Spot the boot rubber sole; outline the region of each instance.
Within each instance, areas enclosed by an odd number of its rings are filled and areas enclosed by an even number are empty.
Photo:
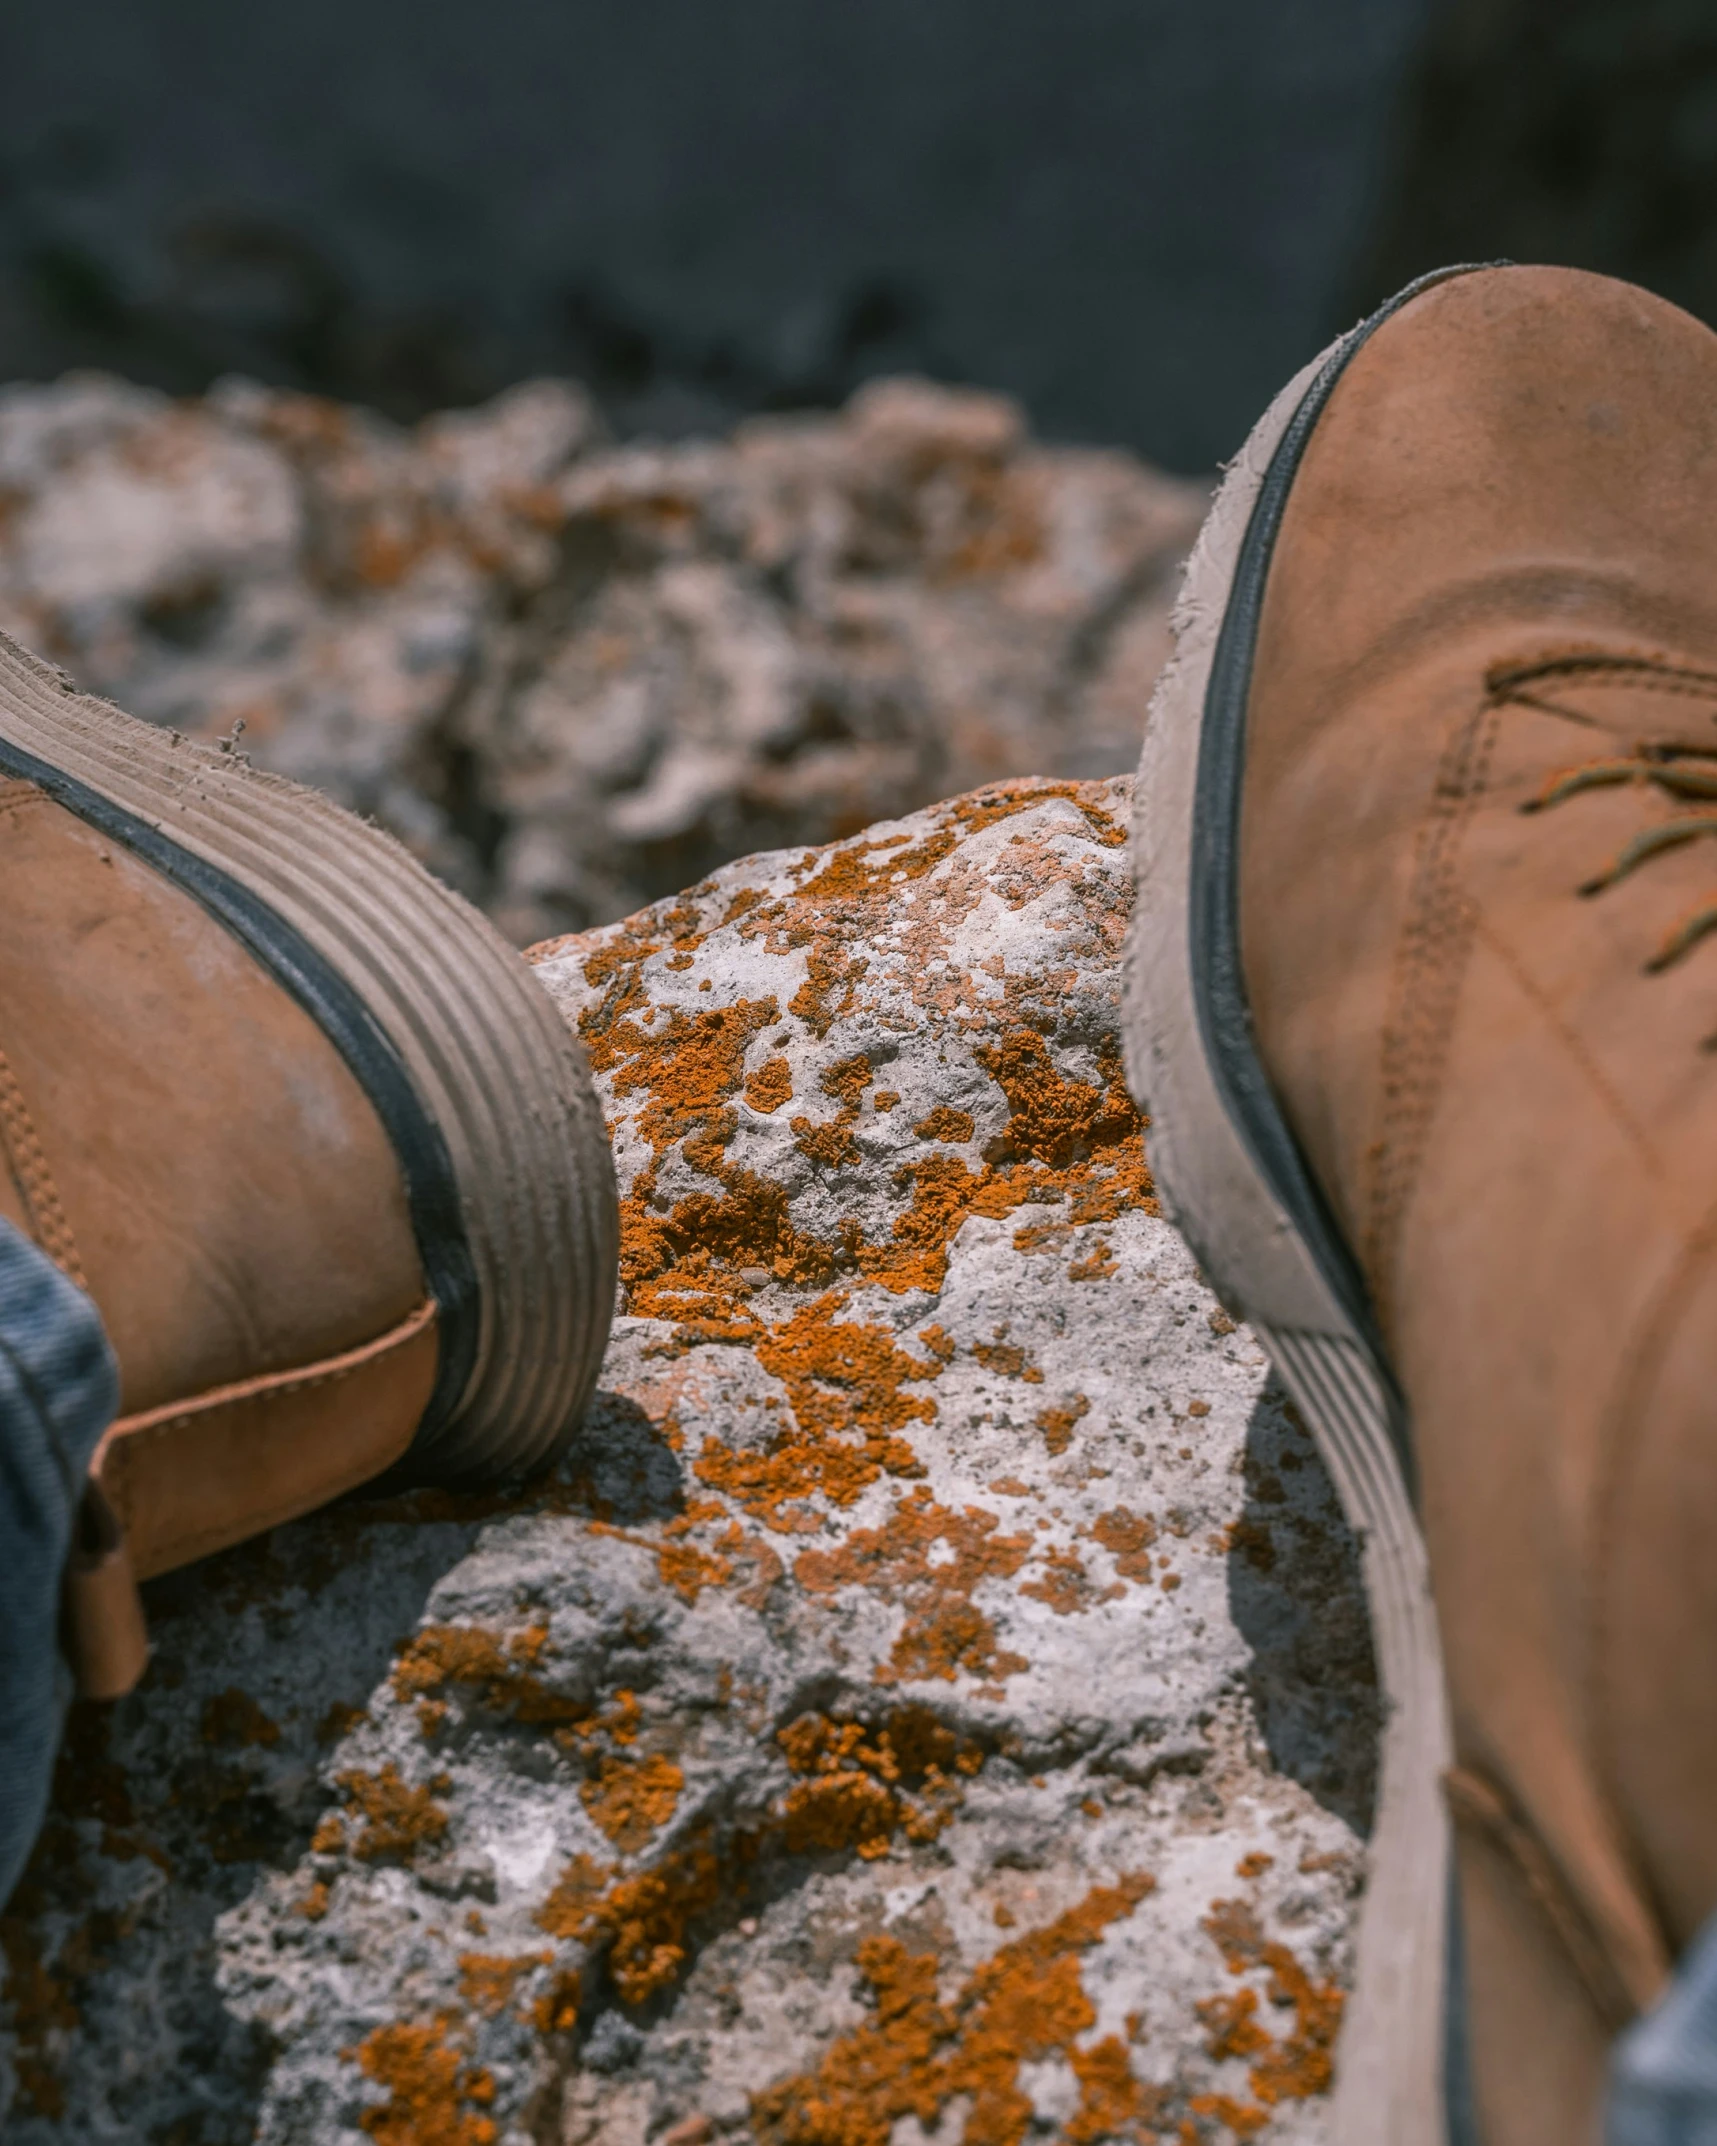
[[[471,906],[437,882],[388,836],[313,791],[250,767],[242,758],[128,716],[0,635],[0,772],[30,781],[191,893],[312,1014],[365,1089],[399,1156],[426,1283],[437,1302],[440,1353],[435,1391],[402,1470],[414,1481],[492,1481],[543,1467],[564,1447],[587,1403],[605,1347],[616,1287],[617,1211],[611,1152],[581,1049],[522,960]]]
[[[1341,2146],[1445,2146],[1460,2087],[1447,2079],[1450,1841],[1440,1782],[1448,1760],[1448,1730],[1439,1640],[1415,1495],[1406,1414],[1371,1319],[1364,1285],[1297,1147],[1253,1045],[1240,961],[1238,851],[1247,693],[1271,551],[1304,445],[1347,363],[1383,320],[1454,269],[1422,280],[1307,366],[1276,397],[1224,478],[1190,560],[1175,614],[1175,653],[1153,696],[1135,795],[1133,847],[1137,902],[1127,959],[1124,1026],[1129,1081],[1150,1122],[1150,1161],[1166,1205],[1219,1293],[1249,1321],[1313,1434],[1361,1548],[1374,1645],[1385,1701],[1378,1798],[1358,1933],[1356,1984],[1337,2050],[1330,2139]]]

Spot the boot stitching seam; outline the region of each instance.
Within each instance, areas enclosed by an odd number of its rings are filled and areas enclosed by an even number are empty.
[[[1371,1166],[1361,1251],[1385,1332],[1390,1328],[1393,1272],[1402,1226],[1418,1180],[1441,1091],[1457,1001],[1471,948],[1477,913],[1458,889],[1459,856],[1467,826],[1485,789],[1499,724],[1496,709],[1488,702],[1461,719],[1440,758],[1429,808],[1419,830],[1414,872],[1395,949],[1380,1057],[1381,1124],[1368,1158]]]
[[[165,1405],[172,1412],[149,1411],[115,1421],[107,1435],[113,1447],[122,1443],[127,1451],[217,1412],[275,1401],[341,1382],[379,1363],[432,1327],[437,1307],[433,1299],[426,1298],[409,1314],[373,1341],[298,1369],[217,1387],[184,1401]]]
[[[71,1226],[24,1093],[4,1050],[0,1048],[0,1143],[4,1148],[8,1169],[24,1206],[34,1241],[69,1280],[89,1294],[89,1286]]]

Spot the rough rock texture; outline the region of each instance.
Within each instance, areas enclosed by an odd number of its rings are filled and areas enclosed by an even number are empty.
[[[1203,511],[1203,488],[1156,475],[1122,453],[1036,447],[1010,402],[901,380],[872,385],[837,418],[758,420],[722,444],[607,448],[583,391],[545,380],[405,433],[363,412],[234,381],[189,404],[96,375],[0,392],[0,625],[136,713],[214,739],[243,727],[241,749],[377,818],[523,942],[619,917],[744,851],[787,841],[821,841],[1000,775],[1109,775],[1133,764],[1148,690],[1163,656],[1172,573]]]
[[[621,1165],[626,1293],[595,1410],[561,1476],[515,1497],[351,1503],[154,1587],[155,1663],[131,1701],[77,1715],[49,1834],[1,1931],[11,2032],[9,2141],[523,2146],[750,2140],[757,2146],[1012,2146],[1022,2140],[1320,2140],[1372,1785],[1376,1703],[1355,1555],[1311,1447],[1156,1206],[1115,1038],[1118,954],[1129,898],[1123,781],[998,785],[834,846],[749,858],[622,924],[541,948],[538,973],[589,1044]]]

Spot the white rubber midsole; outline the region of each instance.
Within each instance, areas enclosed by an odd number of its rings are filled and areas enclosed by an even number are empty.
[[[1443,2027],[1450,1844],[1439,1780],[1449,1759],[1446,1699],[1423,1541],[1390,1433],[1389,1402],[1380,1369],[1250,1155],[1221,1098],[1205,1050],[1191,976],[1189,899],[1195,789],[1206,691],[1242,543],[1271,457],[1329,351],[1289,382],[1258,424],[1220,489],[1188,566],[1175,617],[1176,652],[1152,699],[1134,803],[1136,903],[1127,961],[1124,1030],[1130,1083],[1150,1119],[1150,1160],[1165,1203],[1217,1288],[1251,1323],[1312,1430],[1361,1547],[1373,1638],[1386,1705],[1377,1807],[1359,1927],[1356,1986],[1338,2046],[1331,2130],[1332,2146],[1446,2146]]]

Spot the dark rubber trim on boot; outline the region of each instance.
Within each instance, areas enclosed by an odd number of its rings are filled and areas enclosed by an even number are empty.
[[[1474,270],[1457,266],[1422,279],[1301,370],[1264,412],[1222,481],[1187,567],[1174,617],[1175,651],[1154,692],[1135,797],[1134,856],[1138,888],[1128,963],[1124,1024],[1130,1083],[1149,1120],[1159,1194],[1226,1302],[1250,1322],[1311,1431],[1359,1543],[1385,1703],[1377,1807],[1357,1939],[1356,1979],[1333,2087],[1329,2129],[1339,2146],[1472,2146],[1462,2079],[1458,1962],[1451,1964],[1449,1819],[1440,1784],[1450,1759],[1447,1702],[1405,1411],[1362,1273],[1298,1143],[1258,1054],[1242,959],[1239,875],[1248,705],[1273,554],[1311,435],[1350,363],[1377,330],[1429,288]]]
[[[131,851],[191,896],[246,949],[318,1025],[364,1090],[386,1132],[402,1171],[413,1232],[428,1289],[437,1304],[438,1359],[435,1384],[418,1436],[431,1433],[443,1423],[465,1393],[477,1349],[480,1308],[475,1266],[467,1243],[454,1168],[442,1131],[420,1098],[400,1055],[354,987],[291,925],[253,891],[96,790],[21,747],[0,737],[0,769],[39,787],[65,809]]]
[[[1257,1053],[1240,947],[1240,834],[1248,703],[1269,569],[1292,487],[1311,434],[1347,366],[1378,328],[1423,291],[1470,269],[1452,267],[1419,279],[1362,323],[1334,349],[1306,391],[1274,452],[1247,523],[1213,657],[1199,737],[1189,895],[1190,960],[1197,1016],[1208,1063],[1226,1111],[1266,1184],[1288,1216],[1354,1328],[1367,1344],[1391,1397],[1391,1434],[1406,1482],[1416,1498],[1416,1479],[1405,1415],[1358,1265],[1308,1165]]]

